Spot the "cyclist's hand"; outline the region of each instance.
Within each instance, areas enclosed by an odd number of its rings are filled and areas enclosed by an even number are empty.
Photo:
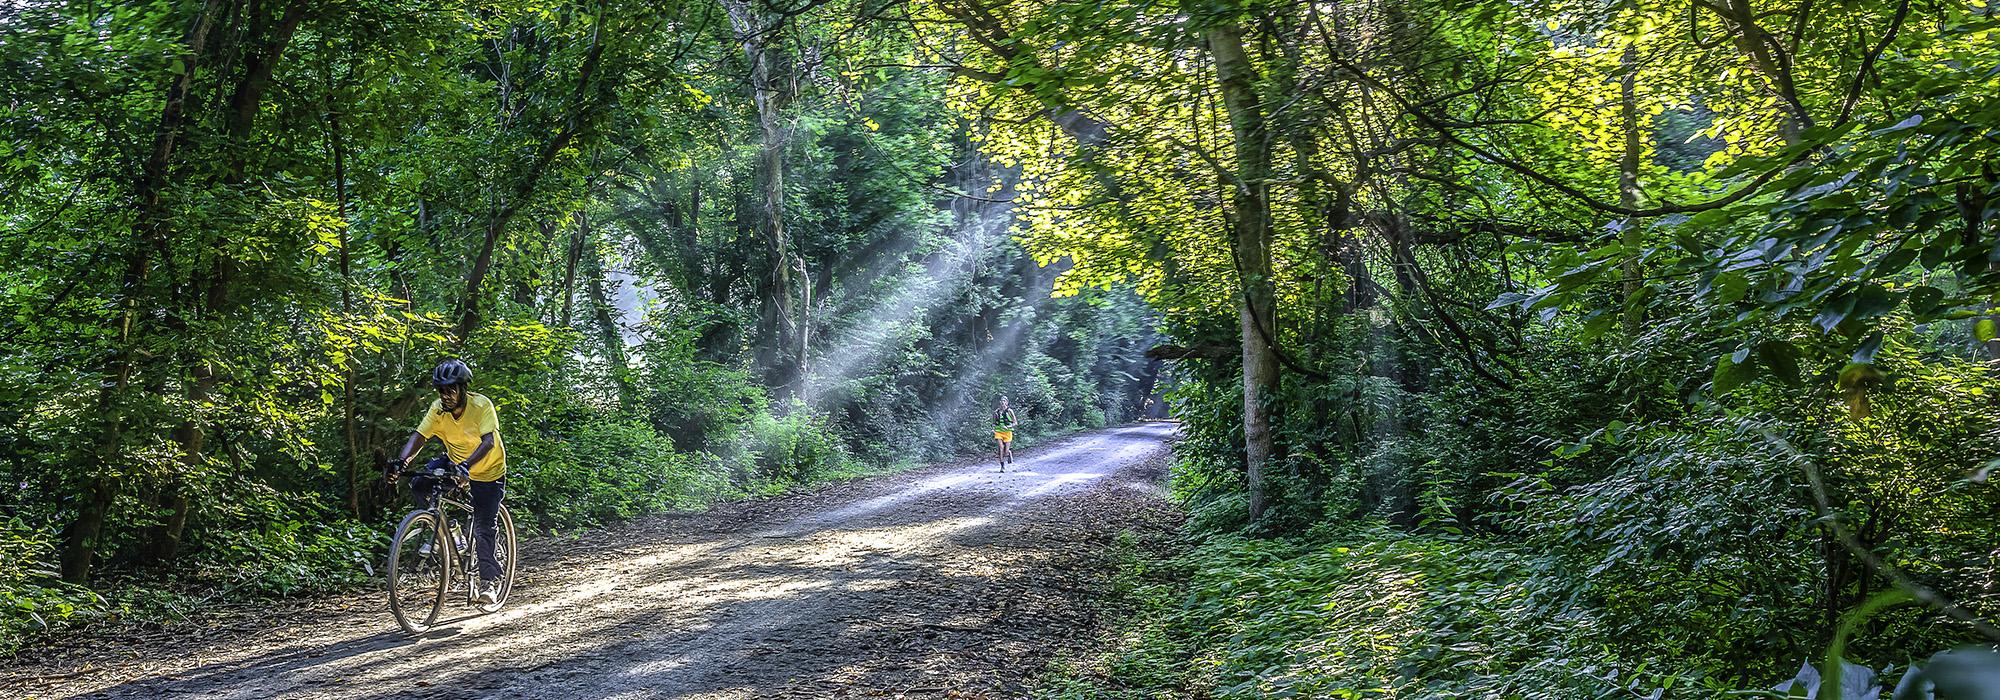
[[[391,459],[385,466],[385,480],[388,484],[393,485],[399,481],[402,471],[407,468],[408,460],[404,459]]]
[[[469,466],[464,463],[454,465],[455,471],[453,478],[459,488],[467,488],[469,485]]]

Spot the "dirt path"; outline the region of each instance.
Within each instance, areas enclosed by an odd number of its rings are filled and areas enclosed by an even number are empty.
[[[524,551],[524,574],[507,609],[488,616],[453,607],[437,630],[419,641],[401,635],[376,594],[263,609],[134,638],[89,640],[32,652],[0,667],[0,698],[64,698],[821,698],[826,697],[1019,698],[1041,668],[1095,625],[1091,600],[1109,567],[1104,560],[1122,531],[1150,537],[1168,529],[1176,517],[1159,490],[1171,424],[1150,423],[1078,435],[1033,450],[1002,475],[989,460],[837,485],[806,494],[723,507],[709,513],[644,520],[575,542],[539,539]]]

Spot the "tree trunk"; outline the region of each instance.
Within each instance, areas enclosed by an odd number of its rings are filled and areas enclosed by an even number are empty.
[[[341,279],[341,301],[343,314],[351,314],[353,310],[348,195],[346,187],[345,149],[340,127],[338,110],[328,109],[328,145],[333,161],[336,211],[340,224],[338,261]],[[356,392],[357,373],[351,356],[343,373],[343,435],[347,450],[347,507],[351,516],[361,518],[361,473],[363,469],[358,423],[359,419]]]
[[[759,292],[761,307],[758,334],[758,360],[774,398],[782,400],[798,392],[802,374],[803,355],[797,347],[801,336],[794,296],[794,260],[783,221],[783,157],[787,131],[781,122],[782,94],[773,82],[770,51],[762,39],[765,28],[748,0],[724,0],[723,4],[749,67],[751,95],[759,123],[761,145],[758,163],[761,199],[757,231],[765,252],[766,266]]]
[[[115,332],[118,340],[107,361],[97,403],[98,415],[106,417],[102,436],[87,472],[84,498],[74,519],[65,527],[59,570],[63,579],[77,584],[88,580],[108,511],[121,487],[116,465],[122,458],[123,423],[118,411],[133,371],[134,344],[138,336],[139,310],[150,274],[152,255],[167,248],[165,225],[159,209],[173,155],[186,120],[186,100],[213,25],[223,9],[223,0],[207,0],[189,30],[178,73],[169,84],[152,148],[142,167],[134,194],[135,210],[133,247],[127,253],[117,304],[120,310]]]
[[[1799,96],[1794,79],[1791,55],[1776,36],[1759,24],[1761,16],[1748,0],[1724,0],[1720,2],[1695,3],[1716,15],[1730,31],[1731,38],[1737,49],[1766,81],[1765,88],[1777,100],[1785,118],[1780,125],[1781,136],[1789,144],[1796,144],[1805,131],[1815,124]],[[1810,2],[1801,6],[1800,13],[1792,15],[1801,24],[1809,19]]]
[[[700,221],[703,201],[701,180],[697,177],[690,177],[685,227],[681,228],[681,244],[684,248],[684,261],[687,268],[687,295],[696,299],[711,278],[722,276],[718,261],[712,264],[706,260],[700,247],[701,227]]]
[[[621,409],[631,411],[637,406],[636,394],[631,381],[631,371],[625,350],[625,343],[607,290],[606,277],[608,273],[601,256],[593,249],[586,255],[589,265],[587,282],[591,313],[618,393]],[[580,221],[580,226],[587,226],[586,222]]]
[[[64,542],[60,557],[62,580],[73,583],[87,582],[94,561],[96,544],[102,531],[105,520],[119,484],[117,480],[109,476],[98,476],[86,484],[84,498],[78,514],[63,531]]]
[[[1642,148],[1641,142],[1636,91],[1636,74],[1638,67],[1636,37],[1627,37],[1628,43],[1621,58],[1621,127],[1624,137],[1624,151],[1620,160],[1619,189],[1621,206],[1629,210],[1638,208],[1643,200],[1638,180]],[[1625,250],[1623,291],[1628,304],[1623,313],[1623,325],[1627,342],[1635,340],[1643,327],[1645,305],[1635,301],[1643,286],[1640,249],[1644,241],[1640,220],[1628,216],[1622,224],[1621,241]]]
[[[227,126],[228,141],[230,149],[228,178],[241,180],[249,153],[249,142],[262,99],[289,42],[304,19],[309,3],[305,0],[293,0],[286,8],[277,25],[265,36],[264,25],[266,17],[261,11],[253,17],[251,31],[251,44],[254,49],[244,56],[244,75],[230,99]]]
[[[1242,338],[1246,479],[1252,519],[1260,518],[1265,508],[1263,474],[1274,448],[1267,403],[1278,385],[1279,371],[1275,347],[1274,296],[1270,250],[1269,206],[1270,140],[1256,90],[1259,77],[1244,50],[1239,28],[1232,24],[1213,27],[1206,32],[1207,43],[1214,58],[1221,95],[1231,123],[1235,150],[1235,164],[1233,242],[1241,289],[1239,314]]]
[[[160,495],[160,505],[164,519],[149,533],[145,556],[148,564],[158,567],[167,567],[177,558],[188,519],[190,502],[185,481],[180,475],[173,475],[162,489]],[[201,458],[199,453],[189,453],[183,457]],[[200,447],[200,435],[196,435],[194,446]]]
[[[467,277],[465,292],[458,309],[458,321],[455,331],[458,341],[463,342],[480,322],[479,300],[482,284],[491,267],[494,251],[512,218],[522,210],[538,188],[540,181],[559,154],[580,136],[590,109],[589,91],[604,51],[599,28],[594,28],[590,47],[579,69],[578,80],[570,108],[562,128],[543,143],[536,156],[519,171],[508,197],[489,214],[482,243]]]
[[[560,319],[560,326],[566,328],[573,326],[573,303],[577,268],[587,242],[582,221],[584,214],[579,212],[574,215],[577,225],[573,231],[566,255],[563,283],[563,301]]]
[[[260,4],[250,17],[249,50],[243,56],[244,72],[230,98],[226,121],[223,183],[233,186],[245,181],[256,117],[274,72],[303,19],[308,3],[303,0],[292,0],[274,28],[266,29],[268,18]],[[186,472],[169,474],[160,496],[165,519],[150,534],[145,548],[148,559],[156,565],[168,565],[177,557],[190,506],[186,491],[185,474],[203,468],[206,425],[200,413],[188,417],[174,431],[174,438],[181,450],[180,462]],[[194,314],[197,318],[227,314],[233,278],[238,268],[237,261],[217,246],[208,276],[205,292]],[[192,358],[193,371],[187,382],[187,397],[191,406],[208,406],[213,389],[222,379],[208,358]]]

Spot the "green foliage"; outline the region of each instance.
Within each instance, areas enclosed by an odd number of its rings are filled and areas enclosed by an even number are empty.
[[[257,495],[235,494],[232,502],[258,504],[237,514],[231,523],[203,530],[190,561],[182,568],[188,584],[241,596],[274,597],[328,594],[367,584],[371,579],[369,570],[384,545],[379,527],[347,520],[320,509],[300,510],[297,494],[266,493]]]
[[[675,451],[673,443],[644,423],[605,414],[562,426],[550,435],[521,443],[518,460],[510,455],[507,498],[517,510],[533,515],[532,523],[540,529],[561,529],[591,526],[645,514],[699,507],[730,492],[727,475],[705,458]]]
[[[1379,694],[1400,697],[1590,697],[1702,678],[1703,692],[1772,685],[1804,659],[1820,660],[1843,615],[1906,577],[1984,617],[1992,617],[1993,494],[1978,469],[1993,457],[1992,307],[2000,274],[1993,248],[2000,194],[1994,5],[1983,2],[1920,11],[1898,4],[1406,2],[1226,7],[1001,3],[991,19],[958,17],[973,40],[1009,42],[965,61],[999,80],[964,79],[953,101],[969,114],[996,115],[984,148],[1022,166],[1021,196],[1049,206],[1025,217],[1023,244],[1041,260],[1073,259],[1059,290],[1134,281],[1173,340],[1189,348],[1170,397],[1188,435],[1177,447],[1172,492],[1189,505],[1193,532],[1211,537],[1186,572],[1202,613],[1163,611],[1134,634],[1131,672],[1108,685],[1138,696]],[[1382,621],[1320,621],[1302,612],[1384,586],[1310,550],[1331,541],[1357,550],[1366,539],[1396,542],[1368,553],[1398,575],[1454,582],[1497,601],[1449,600],[1468,614],[1420,599]],[[1976,637],[1931,604],[1886,610],[1846,650],[1871,665],[1902,664]],[[1245,316],[1262,313],[1281,368],[1276,387],[1248,387],[1234,359]],[[1255,430],[1243,397],[1260,393],[1270,419],[1271,457],[1250,465]],[[1251,60],[1247,87],[1224,80],[1225,48],[1239,34]],[[1376,634],[1430,641],[1372,658]],[[1481,656],[1477,629],[1518,630]],[[1835,531],[1852,532],[1866,557],[1846,551]],[[1269,283],[1272,309],[1251,304]],[[1357,520],[1389,528],[1352,535]]]
[[[795,407],[782,415],[760,414],[748,427],[738,448],[743,463],[737,469],[746,473],[747,487],[754,492],[778,491],[793,486],[859,475],[856,470],[858,466],[830,425],[807,411]]]
[[[662,331],[641,346],[640,351],[650,359],[637,379],[640,398],[651,424],[656,426],[680,448],[687,451],[705,451],[730,442],[764,407],[767,398],[744,371],[698,357],[694,334],[687,332]]]
[[[526,530],[568,530],[985,448],[981,422],[998,392],[1030,399],[1024,437],[1127,420],[1153,388],[1151,309],[1128,291],[1049,301],[1053,280],[1008,234],[1017,213],[1001,196],[1019,174],[979,155],[975,128],[951,109],[946,75],[918,68],[916,25],[876,22],[880,7],[842,0],[786,13],[751,2],[741,30],[713,3],[491,3],[445,11],[409,3],[306,3],[291,23],[259,3],[21,4],[0,15],[0,259],[0,485],[1,648],[67,620],[180,619],[189,607],[232,597],[314,595],[362,585],[388,526],[408,505],[402,492],[379,486],[377,467],[398,452],[432,396],[424,376],[443,357],[463,357],[498,408],[509,464],[508,498]],[[763,63],[783,94],[753,94],[750,63]]]
[[[46,535],[26,527],[15,518],[0,522],[0,655],[12,655],[20,641],[29,635],[101,614],[107,604],[102,597],[86,588],[61,581],[53,567],[48,564],[54,546]]]
[[[1697,677],[1654,671],[1644,656],[1615,653],[1600,629],[1605,619],[1543,592],[1548,565],[1529,552],[1442,538],[1409,536],[1387,528],[1354,528],[1330,540],[1257,540],[1234,536],[1209,536],[1183,555],[1153,565],[1170,567],[1178,580],[1142,587],[1136,595],[1139,610],[1113,647],[1088,670],[1059,683],[1050,697],[1164,698],[1168,697],[1465,698],[1469,697],[1570,698],[1625,693],[1647,698],[1654,689],[1671,689],[1673,697],[1716,697]]]

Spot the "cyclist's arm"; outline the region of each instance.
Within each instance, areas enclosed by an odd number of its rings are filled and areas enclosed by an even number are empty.
[[[467,469],[479,463],[491,450],[497,439],[497,433],[487,432],[482,435],[480,444],[474,450],[464,463]]]
[[[421,449],[428,439],[420,432],[413,432],[393,465],[387,469],[385,477],[390,484],[398,482],[401,468],[406,467],[411,458]]]
[[[423,432],[410,432],[410,439],[402,444],[402,454],[396,455],[396,464],[410,464],[410,458],[416,455],[416,450],[422,450],[425,442],[430,442],[430,438],[424,438]]]

